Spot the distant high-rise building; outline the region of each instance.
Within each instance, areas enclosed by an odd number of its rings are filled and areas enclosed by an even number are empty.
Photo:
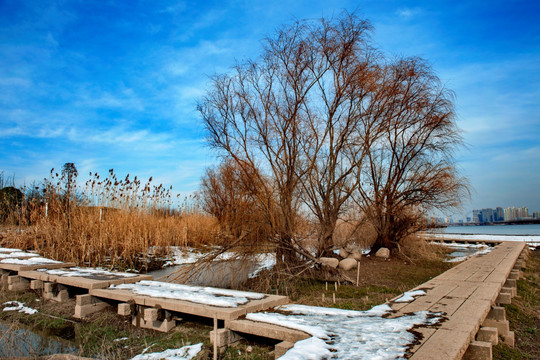
[[[508,207],[504,209],[504,220],[507,221],[512,221],[517,220],[517,209],[514,207]]]
[[[504,220],[504,211],[502,207],[497,207],[496,210],[496,216],[494,220],[494,221],[499,222],[505,221]]]

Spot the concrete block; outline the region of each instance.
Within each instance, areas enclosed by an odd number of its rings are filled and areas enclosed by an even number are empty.
[[[87,305],[91,305],[93,303],[93,299],[96,299],[92,296],[87,294],[83,295],[77,295],[76,298],[76,305],[81,306]]]
[[[283,341],[275,345],[275,351],[274,349],[275,359],[277,359],[284,355],[288,350],[294,346],[294,343],[285,341]]]
[[[217,333],[214,332],[214,330],[210,331],[210,340],[213,345],[214,341],[216,340],[218,348],[221,348],[237,344],[243,338],[235,332],[228,329],[217,329]]]
[[[498,343],[498,332],[497,328],[493,327],[481,327],[478,332],[476,336],[476,340],[478,341],[487,342],[491,343],[493,345],[497,345]]]
[[[152,308],[148,308],[144,309],[144,321],[149,322],[153,322],[158,320],[158,309]]]
[[[131,304],[127,303],[119,303],[118,306],[117,310],[118,314],[122,316],[126,316],[131,315]]]
[[[56,296],[51,299],[58,302],[64,302],[68,300],[69,300],[69,294],[68,290],[64,289],[61,289]]]
[[[515,344],[515,334],[513,331],[509,331],[506,335],[502,336],[502,342],[507,345],[513,348],[514,348]]]
[[[489,319],[497,321],[505,321],[506,319],[505,313],[505,309],[504,307],[496,306],[492,306],[492,307],[489,313],[488,314],[487,319]]]
[[[463,358],[463,359],[468,360],[492,360],[492,344],[489,342],[476,341],[472,341],[469,346]]]
[[[31,280],[30,283],[30,289],[35,290],[39,290],[43,289],[43,281],[39,280]]]
[[[518,275],[520,275],[518,270],[512,270],[509,275],[508,278],[509,279],[514,279],[516,280],[520,278],[520,276]]]
[[[496,327],[500,336],[504,337],[508,335],[510,331],[509,328],[509,322],[506,320],[502,321],[498,321],[490,319],[486,319],[483,324],[482,326],[485,327]]]
[[[511,304],[511,301],[512,297],[511,293],[500,293],[496,301],[497,304]]]
[[[52,293],[54,289],[54,284],[49,282],[45,282],[44,285],[44,292],[48,293]]]
[[[168,332],[173,328],[175,327],[176,323],[177,322],[173,319],[166,319],[162,321],[145,321],[144,318],[140,320],[140,327],[154,330],[162,332]],[[134,317],[133,322],[137,321],[136,320],[136,317]]]
[[[13,291],[24,291],[29,289],[30,287],[30,282],[28,279],[20,277],[21,276],[8,276],[7,279],[8,286],[8,290]]]
[[[101,311],[105,309],[109,306],[107,303],[103,302],[99,302],[97,303],[86,305],[76,305],[75,308],[75,312],[74,317],[80,319],[84,318],[93,313]]]
[[[509,294],[512,299],[514,296],[514,292],[518,291],[517,290],[516,288],[508,287],[504,287],[501,289],[501,293]]]

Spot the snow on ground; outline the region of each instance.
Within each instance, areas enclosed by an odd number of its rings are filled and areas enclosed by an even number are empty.
[[[416,326],[434,325],[440,321],[440,313],[432,313],[425,311],[418,312],[397,318],[384,318],[393,311],[388,305],[379,305],[367,311],[355,311],[293,304],[277,307],[278,313],[250,313],[245,317],[250,320],[270,323],[304,331],[313,337],[297,342],[280,360],[353,359],[390,359],[403,358],[409,347],[415,340],[415,336],[410,330]]]
[[[108,271],[102,268],[86,268],[74,267],[67,269],[38,269],[37,271],[44,272],[48,274],[66,277],[74,277],[97,276],[106,276],[129,277],[135,277],[139,275],[135,274],[122,272],[114,272]]]
[[[25,259],[9,258],[0,260],[0,263],[8,264],[25,265],[33,265],[54,264],[59,264],[63,262],[41,257],[30,257],[32,258]]]
[[[192,264],[207,256],[212,252],[201,252],[196,249],[192,248],[183,248],[175,246],[168,247],[172,255],[172,260],[164,264],[167,266],[188,264]],[[233,252],[224,252],[215,257],[214,261],[224,261],[232,259],[239,256]]]
[[[246,303],[251,300],[264,298],[264,294],[249,292],[224,289],[177,284],[167,283],[155,281],[145,281],[147,280],[131,284],[111,285],[110,289],[118,289],[129,290],[136,294],[164,298],[183,300],[201,304],[223,307],[235,307]]]
[[[265,254],[259,254],[254,257],[254,259],[257,263],[257,268],[256,266],[255,270],[251,271],[248,276],[250,278],[254,278],[259,275],[259,273],[265,270],[269,270],[273,268],[275,266],[276,262],[276,258],[274,253],[267,253]]]
[[[189,360],[196,356],[202,349],[202,343],[193,345],[185,346],[179,349],[169,349],[162,352],[156,353],[141,354],[134,357],[130,360]]]
[[[196,263],[198,261],[209,255],[209,253],[204,253],[192,248],[183,248],[174,246],[169,248],[172,254],[172,260],[165,263],[163,267],[178,265],[183,265]],[[257,254],[250,257],[248,259],[253,261],[257,264],[252,271],[248,274],[248,278],[253,278],[259,275],[260,272],[264,270],[268,270],[275,266],[276,260],[274,253],[260,253],[262,254]],[[236,259],[241,259],[243,258],[234,252],[224,252],[216,257],[213,261],[226,261]]]
[[[451,263],[456,262],[460,262],[464,261],[473,256],[482,255],[486,254],[492,251],[494,248],[487,245],[481,244],[471,244],[449,243],[431,242],[430,245],[434,245],[445,246],[455,251],[447,256],[450,257],[443,261]]]
[[[21,249],[9,248],[0,247],[0,253],[8,253],[15,252],[19,252],[23,251]]]
[[[38,254],[21,251],[17,251],[15,252],[0,252],[0,258],[22,258],[35,257],[39,256]]]
[[[421,290],[416,290],[414,291],[410,291],[406,292],[399,298],[394,301],[395,302],[400,303],[407,302],[413,302],[416,296],[421,296],[426,295],[425,291]]]
[[[2,310],[5,311],[16,311],[25,313],[30,315],[34,314],[38,312],[36,309],[34,309],[24,306],[24,303],[23,303],[16,301],[10,301],[3,303],[4,307],[6,305],[11,305],[13,306],[6,307]]]
[[[460,234],[438,233],[436,234],[432,233],[424,234],[425,237],[436,239],[454,240],[458,240],[493,241],[521,241],[525,242],[530,245],[535,246],[540,246],[540,235],[497,235],[475,234]]]

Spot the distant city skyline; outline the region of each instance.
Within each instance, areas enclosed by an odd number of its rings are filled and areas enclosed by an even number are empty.
[[[217,163],[216,154],[206,146],[204,130],[196,110],[197,101],[205,92],[210,76],[228,71],[238,61],[257,58],[261,52],[261,39],[274,34],[278,27],[294,20],[336,16],[345,9],[371,21],[374,27],[373,42],[386,54],[424,57],[431,64],[445,86],[455,92],[457,120],[467,146],[456,154],[462,174],[469,178],[473,189],[471,197],[453,216],[464,218],[476,208],[519,205],[540,210],[540,29],[538,1],[470,1],[457,3],[448,1],[385,1],[319,0],[286,2],[190,1],[128,2],[72,2],[19,0],[0,2],[0,170],[9,176],[14,174],[17,185],[29,184],[47,177],[51,168],[60,169],[64,163],[74,162],[78,169],[82,183],[91,171],[106,174],[111,167],[120,178],[128,174],[168,185],[185,196],[198,190],[201,176],[207,167]]]
[[[534,220],[540,220],[540,211],[531,210],[524,206],[516,207],[517,206],[505,207],[505,208],[498,206],[494,208],[473,209],[471,214],[467,214],[466,218],[452,218],[454,217],[437,218],[437,223],[491,223],[515,221]]]

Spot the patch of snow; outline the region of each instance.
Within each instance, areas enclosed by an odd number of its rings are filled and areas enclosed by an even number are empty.
[[[23,303],[16,301],[10,301],[3,303],[4,307],[6,305],[11,305],[13,306],[6,307],[2,310],[5,311],[16,311],[24,313],[31,315],[36,313],[39,312],[35,309],[34,309],[24,306],[24,303]]]
[[[379,305],[368,311],[356,311],[300,305],[286,305],[277,308],[281,313],[251,313],[246,316],[247,319],[275,324],[303,331],[313,336],[298,342],[280,359],[285,360],[315,360],[328,358],[343,359],[359,358],[374,359],[393,359],[405,357],[408,347],[415,341],[415,335],[410,331],[413,327],[433,325],[440,321],[440,314],[423,311],[397,318],[385,318],[384,315],[391,313],[391,308],[387,305]]]
[[[520,241],[525,242],[530,245],[540,245],[540,235],[498,235],[476,234],[455,234],[441,233],[435,234],[431,233],[427,233],[422,235],[425,237],[434,239],[457,240],[464,240],[487,241],[485,240],[494,241]]]
[[[0,247],[0,253],[7,253],[16,252],[20,252],[23,250],[14,248],[8,248]]]
[[[123,338],[118,338],[113,340],[114,342],[118,342],[128,340],[128,337],[121,337]]]
[[[30,257],[32,258],[25,259],[21,259],[11,258],[0,260],[0,263],[8,264],[25,265],[33,265],[54,264],[59,264],[63,262],[41,257]]]
[[[486,254],[492,251],[494,248],[487,245],[481,244],[472,244],[450,243],[446,243],[432,242],[429,244],[435,245],[444,246],[457,251],[453,252],[455,253],[449,254],[450,258],[443,260],[447,262],[451,263],[464,261],[473,256],[482,255]]]
[[[185,346],[179,349],[169,349],[162,352],[151,353],[147,354],[141,354],[134,357],[130,360],[185,360],[189,360],[196,356],[202,349],[202,343],[193,345]]]
[[[269,253],[265,253],[267,254],[260,254],[256,255],[254,259],[257,263],[257,268],[251,272],[248,276],[250,278],[255,278],[260,272],[265,270],[269,270],[274,267],[276,263],[276,259],[275,254]]]
[[[74,267],[67,269],[39,269],[36,271],[44,272],[51,275],[55,275],[65,277],[74,277],[97,276],[106,276],[129,277],[135,277],[139,275],[135,274],[122,272],[114,272],[106,270],[102,268],[86,268]]]
[[[144,280],[133,284],[110,285],[111,289],[120,289],[129,290],[136,294],[156,297],[183,300],[203,304],[224,307],[235,307],[244,304],[253,299],[262,299],[266,295],[258,293],[206,287],[178,284],[167,283],[155,281]]]
[[[16,251],[18,252],[0,253],[0,258],[22,258],[35,257],[39,255],[32,253],[20,251]]]
[[[461,256],[457,257],[452,257],[448,259],[445,259],[444,262],[450,263],[461,262],[466,260],[470,257],[466,256]]]
[[[421,290],[414,290],[416,291],[412,291],[406,292],[399,298],[394,301],[395,302],[400,303],[407,302],[413,302],[416,296],[421,296],[426,295],[425,291]]]

